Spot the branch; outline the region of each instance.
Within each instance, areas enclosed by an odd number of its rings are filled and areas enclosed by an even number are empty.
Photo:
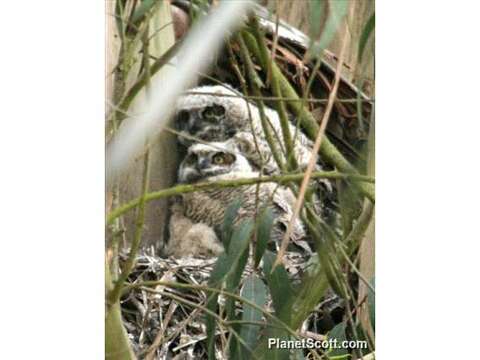
[[[268,182],[283,184],[291,182],[301,182],[304,176],[303,172],[291,174],[268,176],[262,176],[251,178],[228,180],[206,183],[184,184],[175,186],[170,188],[145,194],[144,201],[146,202],[171,196],[211,189],[222,188],[228,188]],[[371,183],[376,182],[373,178],[357,174],[348,174],[335,171],[320,171],[312,173],[311,179],[321,178],[330,179],[340,179]],[[137,198],[111,211],[107,218],[107,225],[109,225],[118,217],[138,206],[141,198]]]
[[[117,301],[116,303],[109,307],[105,314],[105,359],[135,360],[136,358],[130,344],[127,332],[123,324],[121,312],[120,303]],[[107,261],[105,264],[105,290],[109,293],[113,288],[113,284],[109,267]]]
[[[260,79],[259,81],[258,75],[255,69],[248,50],[246,46],[242,36],[238,36],[237,41],[240,47],[240,54],[244,63],[246,69],[246,73],[251,87],[253,91],[256,96],[260,96],[261,94],[259,87]],[[277,148],[277,142],[273,138],[272,134],[270,130],[268,120],[265,113],[265,109],[263,101],[259,100],[255,100],[258,107],[262,126],[266,139],[272,153],[274,159],[278,166],[282,170],[286,170],[285,166],[280,155],[280,152]],[[287,158],[285,155],[285,159]]]
[[[303,332],[295,330],[276,316],[271,314],[271,313],[255,303],[236,294],[223,290],[202,285],[177,283],[159,280],[160,281],[146,281],[127,285],[125,289],[129,290],[131,289],[138,288],[159,294],[166,295],[206,312],[213,316],[223,325],[229,326],[232,321],[225,321],[220,316],[201,305],[188,302],[182,298],[177,297],[168,292],[151,289],[148,287],[163,286],[171,288],[188,289],[193,289],[210,292],[229,297],[235,300],[247,305],[255,309],[263,314],[267,318],[278,325],[276,326],[285,330],[293,337],[297,339],[304,337],[308,337],[309,335]],[[310,352],[319,358],[318,355],[314,349],[309,349]],[[269,324],[263,324],[264,326]]]
[[[144,156],[144,167],[142,177],[142,184],[141,195],[139,202],[135,233],[127,260],[122,272],[117,281],[114,288],[108,295],[109,304],[117,303],[121,296],[122,288],[124,283],[135,266],[137,254],[140,247],[145,219],[145,197],[148,192],[150,173],[150,153],[148,149]],[[148,96],[150,91],[150,83],[151,77],[149,53],[149,24],[147,23],[146,30],[142,38],[143,57],[145,78],[146,96]]]
[[[319,127],[313,115],[302,105],[302,101],[288,80],[283,74],[276,63],[272,62],[272,73],[279,79],[282,95],[286,98],[299,99],[295,101],[288,101],[287,104],[293,113],[298,116],[301,123],[305,130],[307,135],[310,139],[315,140],[319,129]],[[341,171],[347,173],[358,173],[357,169],[352,165],[349,162],[333,144],[329,140],[325,135],[320,148],[320,153],[325,159],[329,163],[333,165]],[[244,40],[250,52],[254,54],[256,58],[261,61],[262,57],[256,41],[253,35],[247,33]],[[375,196],[374,187],[370,184],[363,183],[359,185],[360,191],[373,202],[375,202]],[[265,69],[267,69],[267,64],[259,64]]]
[[[170,61],[177,52],[182,43],[181,39],[173,44],[160,58],[156,59],[154,63],[150,65],[149,74],[145,72],[140,76],[134,85],[130,88],[122,101],[118,106],[123,110],[128,109],[131,103],[135,97],[139,92],[146,84],[149,78],[159,71],[162,67]]]
[[[287,248],[291,234],[293,230],[293,223],[300,213],[307,188],[310,181],[310,177],[317,163],[318,152],[321,146],[322,141],[325,137],[324,135],[330,116],[340,81],[340,76],[348,38],[348,32],[346,32],[344,36],[335,75],[333,87],[329,95],[329,101],[322,118],[320,128],[317,133],[311,156],[300,187],[299,193],[296,200],[292,215],[290,220],[275,261],[272,267],[272,272],[279,264]],[[276,74],[274,74],[273,79],[277,78]]]
[[[278,113],[284,142],[286,150],[287,167],[290,169],[295,169],[299,167],[296,161],[293,142],[289,127],[289,122],[286,107],[284,101],[275,102],[275,107]],[[275,73],[271,72],[271,67],[274,62],[272,61],[272,57],[269,56],[268,51],[263,34],[262,34],[256,17],[252,17],[253,29],[254,35],[259,46],[260,54],[262,58],[261,61],[263,64],[267,64],[271,81],[271,87],[275,96],[280,97],[282,96],[278,77]]]

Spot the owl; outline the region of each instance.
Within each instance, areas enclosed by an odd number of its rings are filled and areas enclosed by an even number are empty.
[[[175,125],[178,131],[178,141],[186,147],[199,141],[208,142],[221,142],[232,140],[238,149],[248,161],[254,170],[269,175],[279,173],[279,168],[273,156],[262,126],[260,112],[256,106],[243,99],[242,95],[227,85],[216,85],[212,86],[203,86],[192,89],[177,101],[175,121]],[[339,224],[339,219],[336,190],[332,182],[325,178],[312,182],[311,186],[316,188],[314,201],[315,207],[329,224]],[[294,155],[300,170],[305,170],[312,154],[313,142],[299,129],[289,122],[289,129],[294,141]],[[265,107],[265,114],[268,120],[270,131],[276,140],[276,144],[284,164],[286,160],[284,144],[279,115],[275,110]],[[317,163],[316,171],[322,170],[323,166]]]
[[[194,224],[201,224],[212,230],[217,236],[212,242],[217,249],[220,228],[223,223],[225,211],[232,203],[239,200],[241,205],[233,223],[238,224],[242,221],[249,218],[253,219],[257,213],[257,208],[270,207],[274,216],[274,221],[271,236],[272,243],[278,247],[282,240],[289,222],[292,216],[295,196],[289,189],[273,183],[263,183],[258,185],[258,204],[257,200],[257,185],[248,185],[232,188],[214,188],[181,195],[176,212]],[[180,165],[178,175],[179,183],[213,182],[220,180],[229,180],[259,177],[259,173],[253,169],[249,162],[238,149],[234,140],[229,140],[225,142],[213,142],[206,144],[195,143],[189,147],[187,155]],[[298,219],[294,222],[291,238],[292,243],[310,253],[310,247],[305,240],[306,236],[302,222]],[[203,229],[204,235],[196,233],[202,238],[212,238],[210,229],[207,235]],[[170,222],[170,229],[175,228],[177,224]],[[173,243],[184,241],[181,239],[174,239]]]
[[[167,255],[176,257],[193,256],[204,256],[209,257],[218,255],[224,251],[223,245],[212,228],[204,223],[196,223],[184,215],[184,211],[181,202],[175,199],[170,208],[171,215],[169,225],[170,240],[165,250]]]
[[[256,106],[243,99],[241,94],[232,89],[227,85],[217,85],[213,86],[203,86],[192,89],[178,100],[176,108],[175,125],[179,134],[178,139],[180,143],[187,147],[197,140],[208,142],[222,142],[233,138],[239,148],[255,169],[261,169],[266,174],[278,173],[279,169],[272,155],[262,127],[260,112]],[[310,159],[313,144],[302,132],[290,123],[289,127],[294,143],[294,154],[300,169],[305,169]],[[269,124],[270,131],[274,139],[283,162],[286,162],[283,136],[278,113],[265,106],[265,114]]]

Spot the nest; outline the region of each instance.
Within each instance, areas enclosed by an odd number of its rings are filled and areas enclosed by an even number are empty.
[[[198,305],[205,306],[209,292],[198,289],[171,287],[159,284],[150,287],[143,286],[131,287],[121,300],[124,323],[133,348],[139,358],[156,359],[198,359],[207,358],[207,338],[204,312]],[[193,257],[176,258],[172,257],[162,258],[152,253],[145,252],[138,256],[136,266],[129,278],[130,284],[138,284],[148,281],[174,282],[180,284],[197,286],[201,285],[206,286],[211,272],[217,258]],[[332,314],[340,308],[338,298],[330,293],[302,325],[303,335],[317,340],[323,336],[318,333],[318,324],[330,320]],[[285,267],[294,283],[298,282],[311,263],[297,252],[286,253],[284,260]],[[228,359],[227,342],[228,328],[217,327],[215,348],[217,359]],[[244,279],[254,271],[251,264],[248,264],[243,274]],[[265,310],[273,314],[272,301],[268,299]],[[220,313],[226,297],[220,296],[218,301]],[[120,260],[126,260],[125,253]],[[241,312],[241,305],[237,308]]]

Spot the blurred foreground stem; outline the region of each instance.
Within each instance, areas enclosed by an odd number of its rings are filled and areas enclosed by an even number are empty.
[[[105,319],[105,359],[132,360],[136,359],[130,344],[128,336],[123,324],[121,312],[120,302],[118,301],[106,308]],[[107,262],[106,264],[105,274],[106,290],[107,294],[113,290],[113,284],[110,269]]]
[[[252,178],[218,181],[210,183],[182,184],[166,189],[145,194],[144,201],[146,202],[166,197],[199,191],[211,189],[236,187],[246,185],[251,185],[260,183],[273,182],[281,184],[285,184],[291,182],[301,182],[304,176],[303,173],[268,176],[264,176]],[[375,179],[357,174],[346,174],[335,171],[320,171],[318,172],[313,172],[311,176],[312,179],[322,178],[327,179],[347,179],[373,183]],[[111,211],[107,217],[107,225],[111,224],[113,220],[125,213],[138,206],[141,198],[137,198]]]
[[[269,58],[265,58],[261,51],[255,36],[249,33],[245,33],[244,40],[250,52],[255,55],[263,69],[267,74],[269,64],[271,63],[272,76],[278,79],[281,91],[283,97],[296,99],[296,101],[288,101],[287,104],[290,109],[299,119],[307,134],[310,139],[315,140],[320,129],[314,117],[303,105],[302,101],[288,80],[283,74],[275,62],[269,62]],[[320,153],[326,161],[340,170],[345,173],[358,174],[357,170],[340,152],[330,141],[325,135],[320,148]],[[374,187],[370,184],[363,183],[358,185],[360,192],[374,203],[375,201],[375,194]],[[253,22],[258,21],[253,17]]]

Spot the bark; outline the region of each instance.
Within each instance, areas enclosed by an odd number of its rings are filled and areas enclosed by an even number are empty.
[[[362,240],[359,252],[360,256],[360,264],[359,271],[370,283],[375,276],[375,212]],[[362,305],[359,309],[359,319],[364,329],[372,341],[375,339],[369,311],[368,301],[364,301]],[[373,119],[370,131],[368,167],[368,175],[375,177],[375,122]],[[359,303],[365,299],[369,291],[368,287],[364,282],[360,281],[359,286],[359,293],[358,298]],[[365,199],[365,206],[367,206],[368,199]]]
[[[168,133],[162,132],[154,143],[149,147],[151,162],[150,190],[158,190],[169,187],[173,184],[176,178],[177,158],[177,153],[175,137]],[[149,51],[152,59],[161,57],[173,44],[175,40],[173,25],[171,19],[171,11],[169,2],[160,1],[149,22]],[[164,228],[167,221],[168,209],[168,203],[166,199],[155,203],[147,204],[144,228],[142,239],[142,247],[153,246],[158,249],[164,243]],[[142,183],[143,156],[133,160],[131,167],[117,180],[120,185],[119,198],[119,203],[125,203],[140,196]],[[135,45],[133,64],[129,70],[125,80],[125,88],[126,92],[137,81],[142,62],[141,42],[139,40]],[[109,29],[107,47],[107,71],[117,64],[119,52],[116,39],[112,35],[112,27],[115,28],[115,23],[108,22]],[[142,110],[142,105],[146,98],[147,93],[145,86],[136,96],[127,112],[133,114]],[[125,224],[127,244],[131,242],[135,230],[135,214],[126,214],[125,219]],[[107,78],[107,99],[113,101],[114,97],[110,78]],[[168,66],[155,73],[154,77],[164,77]],[[111,195],[107,194],[107,202]],[[113,9],[108,10],[113,13]]]

